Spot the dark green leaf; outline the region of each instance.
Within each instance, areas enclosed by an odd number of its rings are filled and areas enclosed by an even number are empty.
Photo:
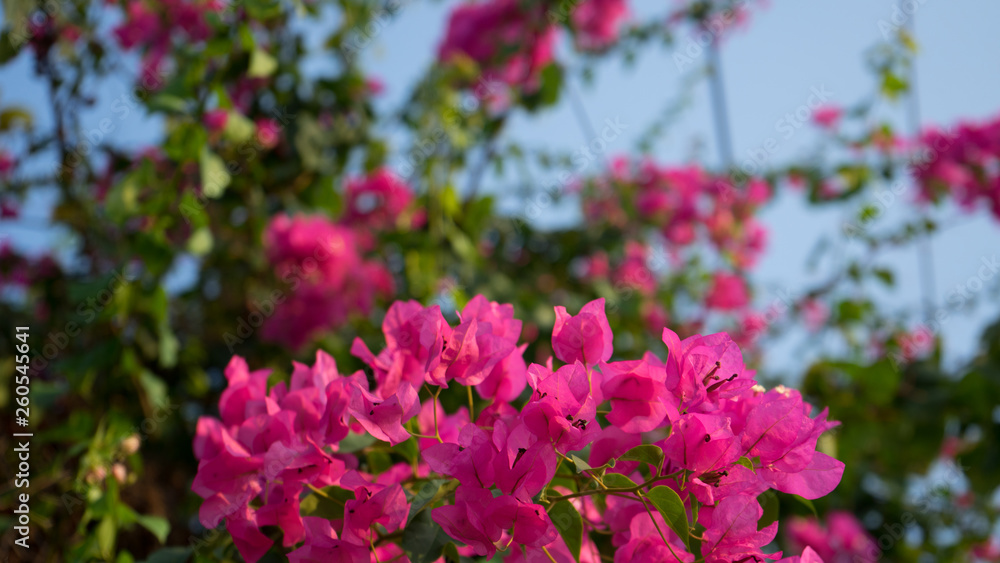
[[[619,473],[610,473],[604,476],[603,482],[607,488],[633,488],[638,485],[628,477]]]
[[[660,447],[649,444],[634,447],[618,458],[623,461],[630,460],[645,462],[649,464],[658,471],[662,467],[664,460],[664,453]]]
[[[570,551],[576,561],[579,561],[582,542],[583,530],[582,518],[578,511],[569,501],[563,500],[554,504],[549,508],[548,513],[551,520],[562,537]]]
[[[438,524],[432,520],[430,511],[420,511],[404,530],[401,545],[402,549],[412,563],[430,563],[436,560],[441,556],[443,548],[451,539]]]
[[[425,483],[417,493],[410,501],[410,510],[407,522],[412,521],[415,515],[419,513],[423,508],[435,498],[441,488],[449,480],[441,479],[434,479]]]
[[[190,557],[191,549],[186,547],[168,547],[156,551],[149,556],[143,563],[185,563]]]
[[[690,533],[687,513],[683,502],[674,490],[666,486],[657,486],[644,495],[657,509],[674,532],[679,536],[686,546],[688,546]]]
[[[758,500],[763,510],[763,516],[758,522],[758,531],[770,525],[778,519],[779,515],[779,501],[777,496],[773,491],[769,490],[758,496]]]

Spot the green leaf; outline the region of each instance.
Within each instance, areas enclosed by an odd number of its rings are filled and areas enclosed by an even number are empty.
[[[751,470],[755,469],[754,468],[753,462],[748,458],[746,457],[742,457],[736,462]]]
[[[184,563],[190,558],[191,552],[191,548],[187,547],[168,547],[156,551],[149,556],[143,563]]]
[[[619,473],[610,473],[604,476],[603,482],[607,488],[633,488],[638,485],[628,477]]]
[[[789,495],[809,510],[814,516],[818,518],[818,513],[813,501],[800,496],[798,495],[793,494]]]
[[[210,228],[204,227],[194,231],[187,242],[187,250],[192,254],[199,257],[204,256],[210,252],[213,246],[214,241]]]
[[[688,518],[684,503],[673,489],[666,486],[657,486],[644,495],[653,504],[663,517],[665,521],[684,543],[688,547],[690,534]]]
[[[259,48],[255,48],[251,55],[248,72],[249,78],[258,78],[267,77],[274,73],[278,66],[277,60],[264,50]]]
[[[757,499],[763,510],[763,514],[757,525],[758,531],[774,523],[779,518],[779,500],[774,491],[769,490],[759,495]]]
[[[618,458],[622,461],[640,461],[650,464],[655,470],[659,471],[664,462],[664,452],[660,447],[649,444],[634,447]]]
[[[434,479],[425,483],[417,493],[410,501],[410,511],[407,519],[407,523],[413,520],[415,516],[437,496],[442,486],[449,482],[449,480],[441,479]],[[457,481],[454,482],[457,487]]]
[[[100,552],[107,558],[114,552],[114,548],[117,532],[113,518],[109,516],[105,516],[98,525],[96,531],[96,536]]]
[[[574,506],[568,500],[562,500],[552,505],[548,511],[548,515],[565,542],[570,552],[576,561],[579,561],[583,534],[583,528],[582,517]]]
[[[445,563],[460,563],[461,559],[456,546],[454,542],[448,542],[444,547],[442,551],[442,555],[444,559]]]
[[[165,543],[170,530],[170,524],[168,520],[162,517],[146,515],[139,515],[136,519],[138,523],[152,533],[158,540],[161,544]]]
[[[139,376],[139,382],[145,393],[151,405],[160,406],[168,404],[168,391],[167,384],[161,379],[148,370],[144,369]]]
[[[369,434],[356,434],[351,432],[340,442],[337,449],[338,453],[354,453],[363,449],[375,443],[378,440]]]
[[[202,150],[200,160],[202,190],[206,197],[215,199],[220,197],[231,182],[231,177],[225,163],[222,158],[212,152],[205,146]]]
[[[138,208],[139,180],[136,171],[126,176],[109,191],[106,200],[106,210],[111,219],[117,222],[121,222],[134,213]]]
[[[33,126],[33,118],[30,112],[26,109],[19,107],[10,107],[0,112],[0,131],[7,131],[15,128],[20,121],[22,127],[27,131],[31,130]]]
[[[430,511],[422,511],[416,515],[413,521],[409,522],[404,530],[401,545],[402,549],[412,563],[431,563],[440,557],[445,545],[450,542],[450,538],[438,524],[432,520]]]
[[[574,454],[571,454],[570,457],[574,463],[576,467],[577,472],[581,473],[592,468],[588,463],[580,458]]]
[[[337,487],[328,487],[322,490],[323,494],[314,493],[302,499],[300,505],[300,509],[303,515],[319,517],[329,520],[342,519],[344,514],[344,504],[347,500],[351,500],[355,498],[354,492]]]
[[[251,120],[242,114],[236,111],[228,111],[225,127],[223,133],[226,139],[236,143],[242,143],[252,138],[255,132],[255,125]]]
[[[895,278],[894,274],[892,270],[879,268],[875,268],[872,272],[880,281],[888,287],[893,287],[895,284]]]

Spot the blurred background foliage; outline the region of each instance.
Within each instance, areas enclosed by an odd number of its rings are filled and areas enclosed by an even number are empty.
[[[709,304],[719,273],[745,278],[754,261],[743,246],[755,213],[777,190],[796,189],[814,206],[869,203],[876,187],[906,176],[911,154],[886,147],[901,136],[869,114],[870,100],[848,109],[843,118],[873,123],[860,136],[829,135],[835,151],[752,178],[736,169],[697,172],[712,218],[733,210],[726,226],[692,223],[690,239],[676,233],[676,217],[646,213],[635,204],[650,190],[641,159],[612,162],[592,178],[578,176],[572,155],[529,150],[502,137],[510,116],[568,103],[567,74],[589,75],[548,61],[533,87],[507,84],[482,96],[482,61],[456,60],[430,67],[402,111],[379,114],[371,101],[380,88],[355,57],[382,18],[394,17],[407,3],[366,1],[114,2],[5,0],[0,65],[23,57],[32,60],[51,115],[43,127],[27,108],[4,105],[3,91],[18,85],[0,86],[0,117],[2,202],[7,217],[38,189],[59,193],[48,225],[65,233],[72,250],[61,255],[25,256],[0,246],[0,350],[13,350],[15,326],[30,326],[33,352],[31,505],[34,561],[212,561],[238,558],[225,534],[201,529],[196,516],[200,501],[189,489],[196,467],[190,444],[198,415],[212,413],[225,382],[221,370],[235,353],[285,379],[293,360],[308,361],[319,348],[334,355],[343,374],[362,367],[349,351],[354,336],[378,345],[380,320],[392,298],[440,304],[449,317],[475,294],[514,304],[532,362],[547,359],[554,304],[576,310],[590,299],[605,297],[620,358],[651,349],[662,355],[660,328],[666,324],[683,335],[725,329],[738,336],[749,361],[758,362],[775,333],[806,330],[837,334],[843,345],[814,364],[798,366],[804,394],[843,424],[823,447],[848,464],[842,485],[813,507],[782,498],[781,518],[845,509],[856,514],[878,541],[908,513],[916,523],[881,547],[890,561],[964,561],[995,532],[1000,454],[1000,323],[984,332],[979,354],[959,370],[945,370],[940,363],[940,334],[909,330],[862,290],[869,282],[892,287],[895,274],[874,260],[881,248],[912,245],[939,227],[915,210],[906,225],[883,225],[874,206],[866,204],[843,235],[862,250],[827,282],[784,304],[779,314]],[[356,255],[388,271],[393,290],[309,333],[303,346],[290,346],[279,335],[295,328],[296,314],[278,314],[282,307],[298,307],[296,278],[277,269],[264,241],[270,224],[280,215],[318,215],[353,232]],[[639,49],[672,48],[675,34],[706,25],[728,10],[748,10],[746,2],[695,2],[676,6],[666,20],[631,24],[614,44],[583,55],[631,60]],[[347,184],[385,170],[392,155],[407,155],[405,170],[395,170],[414,198],[387,222],[353,221]],[[873,99],[906,98],[914,41],[901,29],[893,41],[872,51]],[[485,175],[528,166],[568,173],[563,185],[508,187],[522,203],[512,214],[480,187]],[[165,133],[157,145],[124,151],[110,140],[114,130],[139,115],[162,120]],[[302,31],[312,25],[325,30],[320,54],[337,63],[332,74],[307,74],[300,63],[308,52]],[[564,198],[580,198],[583,218],[569,227],[551,228],[536,220]],[[0,484],[0,550],[13,555],[12,479]],[[13,353],[0,357],[0,409],[12,413]],[[108,102],[97,95],[100,82],[123,77],[135,84],[131,95]],[[107,112],[107,131],[83,128],[78,115],[97,108]],[[551,13],[566,2],[538,1],[523,9]],[[279,322],[277,338],[262,338],[261,322]],[[665,168],[657,190],[680,189]],[[565,17],[554,25],[575,37],[579,32]],[[9,430],[0,435],[0,450],[12,450]],[[188,283],[172,283],[178,269],[187,273]],[[754,185],[765,190],[759,199],[748,195]],[[122,37],[131,29],[153,34]]]

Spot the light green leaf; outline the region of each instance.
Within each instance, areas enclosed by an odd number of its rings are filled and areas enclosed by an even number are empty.
[[[158,540],[161,544],[165,543],[170,530],[170,525],[168,520],[162,517],[147,515],[139,515],[136,519],[138,523],[152,533]]]
[[[210,198],[220,198],[231,181],[231,177],[222,158],[212,152],[207,147],[203,147],[201,154],[200,162],[201,168],[201,178],[202,190],[205,195]]]
[[[203,227],[194,231],[187,242],[187,250],[192,254],[199,257],[208,254],[212,249],[214,241],[211,231],[208,227]]]
[[[657,486],[644,495],[657,509],[674,532],[679,536],[686,546],[689,546],[689,535],[690,537],[688,518],[684,503],[673,489],[666,486]]]
[[[108,559],[114,551],[115,540],[117,534],[114,519],[109,516],[105,516],[99,523],[96,530],[96,535],[100,552]]]
[[[581,473],[592,468],[588,463],[580,458],[574,454],[571,454],[570,457],[574,463],[576,467],[577,472]]]
[[[255,132],[255,125],[251,120],[242,114],[236,111],[228,111],[226,122],[223,132],[226,139],[236,143],[241,143],[252,138]]]
[[[274,73],[278,66],[277,60],[264,50],[259,48],[255,48],[251,55],[248,73],[249,77],[254,78],[267,77]]]

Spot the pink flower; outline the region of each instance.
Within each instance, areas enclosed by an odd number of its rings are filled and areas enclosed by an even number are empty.
[[[488,0],[484,2],[462,4],[454,8],[449,18],[446,35],[438,50],[439,60],[446,63],[464,57],[477,62],[482,72],[481,79],[487,83],[498,81],[511,86],[532,90],[537,89],[541,70],[553,60],[554,29],[549,26],[541,6],[529,8],[518,0]]]
[[[791,494],[797,494],[808,499],[818,498],[831,492],[839,483],[844,470],[844,463],[816,451],[817,440],[822,433],[839,424],[827,421],[827,410],[822,411],[816,418],[808,417],[813,407],[801,400],[801,395],[796,391],[778,387],[765,393],[756,407],[748,414],[742,438],[742,446],[747,455],[759,457],[762,465],[757,471],[758,475],[776,489]]]
[[[419,387],[424,383],[443,384],[443,380],[435,378],[434,374],[441,363],[445,341],[452,338],[452,329],[441,314],[439,305],[425,308],[415,301],[404,302],[398,301],[392,305],[387,313],[382,326],[387,345],[376,357],[359,338],[355,338],[350,352],[373,369],[376,382],[384,392],[394,393],[404,381],[414,387]]]
[[[401,382],[395,392],[390,394],[380,389],[373,392],[369,392],[367,380],[363,372],[358,372],[352,379],[349,412],[364,428],[370,434],[380,440],[386,441],[393,445],[406,441],[411,437],[402,424],[418,414],[421,408],[415,389],[406,381]]]
[[[203,122],[206,128],[211,132],[219,132],[225,129],[228,118],[228,111],[220,109],[206,111],[203,117]]]
[[[777,532],[778,522],[774,522],[761,530],[757,530],[757,523],[764,511],[755,497],[742,494],[726,497],[713,509],[704,513],[708,516],[702,549],[706,563],[724,563],[745,560],[751,557],[761,562],[767,556],[760,550],[773,540]]]
[[[746,307],[749,303],[749,296],[746,283],[740,275],[718,272],[713,277],[712,284],[706,297],[706,304],[711,308],[726,311],[734,311]]]
[[[372,95],[378,95],[382,94],[385,90],[385,85],[380,79],[372,77],[365,80],[365,87],[368,93]]]
[[[658,281],[654,273],[647,265],[647,258],[649,250],[644,244],[634,241],[630,241],[626,244],[625,259],[616,270],[614,277],[615,285],[619,288],[630,288],[636,290],[645,296],[652,296],[656,291]]]
[[[601,387],[604,398],[611,400],[611,412],[607,415],[608,421],[617,426],[626,432],[637,433],[650,431],[656,428],[667,418],[674,421],[678,416],[676,398],[666,390],[665,382],[666,372],[663,362],[648,352],[642,360],[614,362],[609,364],[600,364],[604,379]]]
[[[414,197],[412,189],[404,182],[387,169],[380,169],[366,177],[349,181],[345,190],[346,206],[344,217],[344,222],[353,226],[362,226],[377,230],[388,230],[397,226],[400,216],[412,204]]]
[[[271,149],[279,144],[281,136],[281,126],[276,120],[268,118],[262,118],[255,121],[256,129],[256,133],[258,144],[265,149]]]
[[[594,387],[600,388],[592,383],[597,376],[578,362],[562,367],[554,372],[535,364],[529,367],[529,379],[534,390],[531,400],[523,407],[522,416],[525,424],[538,439],[550,442],[559,451],[580,450],[595,438],[600,429],[596,419],[596,408],[600,400],[594,398]]]
[[[240,552],[247,561],[257,561],[270,547],[272,542],[258,530],[262,526],[279,526],[284,532],[284,545],[291,546],[307,536],[299,509],[300,494],[306,484],[326,486],[338,481],[345,472],[344,462],[329,455],[316,442],[316,438],[335,441],[345,436],[346,401],[340,398],[341,380],[331,357],[319,353],[315,367],[297,366],[292,381],[292,392],[283,382],[267,390],[267,371],[250,372],[245,361],[238,357],[233,358],[225,371],[229,384],[220,402],[222,420],[206,417],[199,418],[193,450],[200,463],[191,489],[204,499],[198,515],[203,525],[212,529],[224,520]],[[261,502],[257,509],[250,504],[259,498]]]
[[[15,161],[8,151],[0,149],[0,177],[7,177],[14,168],[15,165]]]
[[[571,317],[563,306],[555,306],[556,319],[552,339],[553,350],[557,358],[566,363],[581,362],[587,365],[592,365],[609,360],[613,352],[613,336],[604,311],[604,299],[600,298],[585,305],[577,315]]]
[[[691,563],[696,559],[694,555],[687,552],[684,544],[666,523],[658,512],[654,511],[652,517],[644,511],[631,518],[629,529],[630,540],[620,549],[615,552],[615,563],[623,563],[637,561],[680,561],[684,563]],[[667,538],[669,547],[660,536],[661,531]]]
[[[801,302],[800,309],[803,320],[807,328],[812,332],[816,332],[821,329],[829,317],[829,307],[822,302],[811,298]]]
[[[489,517],[487,508],[495,501],[489,490],[470,485],[462,484],[455,490],[455,504],[434,508],[431,512],[432,519],[441,526],[448,535],[463,542],[472,548],[475,555],[491,558],[497,553],[495,543],[499,540],[502,534],[500,527]]]
[[[576,32],[576,40],[579,47],[584,50],[600,50],[614,43],[618,38],[623,21],[628,17],[628,6],[626,0],[584,0],[573,9],[571,16],[573,27]]]
[[[0,218],[17,218],[19,215],[19,208],[13,200],[9,199],[0,199]]]
[[[803,550],[803,563],[805,562],[806,550],[812,551],[817,559],[830,563],[866,562],[873,563],[881,558],[881,552],[874,540],[852,514],[842,511],[832,511],[827,516],[827,527],[823,527],[815,518],[793,518],[787,524],[787,536],[793,546]]]
[[[340,326],[353,314],[368,314],[377,297],[386,297],[394,292],[392,278],[382,264],[364,261],[354,232],[321,216],[296,216],[276,215],[264,233],[264,248],[276,274],[285,285],[268,299],[250,303],[250,310],[266,318],[261,335],[264,340],[280,342],[294,349],[300,348],[319,333]]]
[[[835,129],[843,114],[843,110],[836,106],[827,105],[817,108],[813,113],[812,118],[815,123],[824,128],[829,129]]]
[[[406,522],[410,506],[402,488],[399,484],[383,486],[366,483],[354,489],[355,499],[345,502],[344,521],[342,539],[357,545],[371,545],[378,539],[373,532],[376,523],[390,533],[399,530]]]
[[[801,556],[793,556],[781,559],[778,563],[824,563],[823,559],[810,547],[805,547],[802,551]]]
[[[317,517],[303,517],[306,534],[304,545],[288,554],[289,561],[293,563],[324,563],[330,561],[342,561],[346,563],[369,563],[370,559],[369,547],[354,544],[339,540],[328,519]]]

